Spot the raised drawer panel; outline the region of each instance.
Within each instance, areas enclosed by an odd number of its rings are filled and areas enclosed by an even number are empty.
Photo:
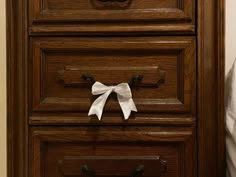
[[[137,115],[144,113],[150,113],[154,114],[167,113],[173,115],[181,114],[190,116],[194,116],[195,112],[195,43],[194,38],[188,37],[171,38],[157,37],[151,38],[31,38],[30,71],[30,112],[32,116],[41,113],[50,114],[61,112],[66,113],[81,113],[80,117],[86,117],[89,109],[96,96],[92,96],[91,91],[91,84],[83,79],[83,74],[88,74],[93,75],[96,80],[107,85],[115,85],[124,82],[129,82],[134,75],[143,75],[143,80],[132,88],[133,99],[138,109]],[[121,117],[121,111],[115,94],[113,94],[108,99],[104,109],[103,117]]]
[[[148,0],[150,1],[142,0],[29,0],[29,11],[30,33],[43,33],[48,32],[52,34],[56,32],[61,33],[71,32],[76,33],[107,33],[126,32],[130,33],[143,32],[174,32],[193,33],[195,30],[195,24],[194,20],[195,16],[195,0]]]
[[[103,176],[131,176],[138,175],[136,176],[142,175],[145,171],[145,176],[159,176],[163,175],[166,171],[166,161],[161,160],[159,156],[133,156],[129,157],[125,156],[73,156],[66,156],[63,160],[59,161],[59,169],[63,176],[82,176],[86,175]]]
[[[114,128],[106,127],[101,127],[79,128],[72,127],[68,128],[50,128],[46,130],[45,128],[31,128],[32,136],[30,150],[30,177],[67,177],[98,176],[103,177],[107,176],[129,177],[142,174],[143,177],[195,177],[195,150],[194,131],[190,128],[164,128],[142,127],[125,128],[118,127]]]

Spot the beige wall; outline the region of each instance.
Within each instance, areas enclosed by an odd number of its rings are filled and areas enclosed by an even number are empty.
[[[6,177],[6,47],[5,42],[6,44],[6,37],[5,32],[6,34],[5,26],[6,28],[5,13],[5,0],[0,0],[0,82],[1,80],[0,89],[0,176],[2,177]]]
[[[5,0],[0,0],[0,79],[1,83],[0,88],[0,177],[6,177],[6,54],[5,37],[6,39],[5,30],[5,23],[6,25],[5,16]],[[226,10],[227,8],[226,15],[226,73],[227,75],[228,71],[232,65],[234,58],[236,58],[236,21],[235,23],[236,15],[236,0],[226,0]]]
[[[236,0],[226,0],[226,66],[226,70],[225,74],[227,74],[233,63],[234,59],[236,59],[236,9]]]

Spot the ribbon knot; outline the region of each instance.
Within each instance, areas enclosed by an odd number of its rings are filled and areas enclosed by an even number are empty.
[[[115,86],[107,86],[99,82],[95,82],[92,87],[92,94],[95,95],[100,95],[92,104],[88,114],[89,116],[92,115],[96,114],[99,120],[101,120],[102,115],[104,106],[109,95],[113,92],[114,92],[117,94],[117,98],[123,113],[126,120],[128,119],[131,113],[131,111],[133,111],[137,112],[137,109],[133,101],[132,96],[131,90],[128,84],[129,83],[122,83]]]

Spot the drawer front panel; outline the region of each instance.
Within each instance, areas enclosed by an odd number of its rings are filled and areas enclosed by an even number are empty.
[[[194,134],[192,128],[151,128],[153,127],[145,128],[115,128],[104,127],[102,128],[75,128],[53,128],[46,130],[42,128],[31,128],[32,137],[30,150],[31,174],[32,177],[52,177],[56,176],[61,177],[98,176],[118,176],[127,177],[141,174],[145,177],[155,177],[159,176],[172,177],[194,177],[195,163],[195,147]]]
[[[129,82],[134,75],[143,75],[143,80],[138,83],[132,89],[133,98],[139,113],[164,113],[194,115],[195,109],[195,44],[193,38],[108,38],[33,38],[31,41],[32,50],[30,59],[30,109],[32,114],[36,113],[75,112],[83,113],[86,115],[92,103],[97,97],[91,95],[91,82],[83,81],[82,74],[91,74],[96,80],[108,85],[115,85],[124,82]],[[112,94],[108,99],[104,109],[104,117],[112,115],[120,117],[121,111],[116,96]]]
[[[63,176],[81,176],[86,175],[107,176],[132,176],[136,174],[139,175],[143,174],[145,170],[145,176],[160,176],[166,172],[166,161],[161,160],[159,156],[133,156],[129,157],[125,156],[67,156],[62,159],[64,160],[59,161],[59,169]]]
[[[29,19],[32,29],[31,27],[32,32],[40,32],[39,27],[41,26],[41,32],[51,31],[64,32],[106,32],[111,32],[146,31],[163,31],[177,31],[194,32],[194,23],[195,12],[194,10],[195,0],[149,0],[148,2],[144,0],[69,0],[29,0]],[[46,23],[48,25],[41,25]],[[66,23],[67,28],[64,27]],[[142,28],[135,28],[139,26]]]

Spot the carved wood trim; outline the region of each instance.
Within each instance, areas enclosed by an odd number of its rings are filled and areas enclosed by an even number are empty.
[[[225,71],[225,18],[225,0],[218,0],[216,6],[217,11],[216,24],[217,34],[216,32],[217,40],[217,45],[216,49],[217,53],[217,85],[218,89],[216,94],[217,96],[217,108],[218,112],[217,117],[217,146],[218,144],[217,151],[217,171],[218,177],[224,177],[226,173],[225,174],[226,168],[226,161],[225,150],[226,152],[225,143],[225,116],[224,95]]]
[[[69,124],[78,125],[86,125],[90,124],[97,125],[109,125],[114,124],[119,125],[123,124],[127,125],[127,123],[130,125],[150,125],[178,126],[195,126],[196,124],[196,118],[194,117],[190,117],[186,116],[180,117],[170,116],[166,117],[164,116],[154,117],[149,114],[149,115],[136,116],[136,119],[130,119],[126,121],[122,119],[118,119],[113,117],[106,117],[108,118],[100,121],[96,119],[93,119],[89,120],[87,116],[88,115],[82,114],[84,115],[78,114],[74,114],[70,116],[65,116],[61,115],[60,117],[56,116],[51,116],[39,115],[41,116],[34,115],[29,117],[29,124],[32,125],[65,125],[63,124],[71,125]],[[76,118],[80,116],[80,119]]]
[[[224,52],[224,32],[225,0],[214,1],[216,0],[198,0],[198,51],[198,117],[198,132],[197,136],[198,140],[198,177],[207,177],[212,176],[217,177],[221,177],[225,176],[225,137],[224,132],[225,128],[224,117]]]
[[[171,169],[171,164],[176,166],[178,176],[184,175],[189,176],[196,172],[194,168],[196,161],[194,160],[196,156],[195,147],[195,128],[171,128],[173,129],[166,128],[142,127],[127,127],[124,131],[124,127],[117,126],[116,128],[107,126],[105,127],[80,127],[80,128],[72,126],[68,128],[53,127],[55,128],[46,127],[48,128],[32,127],[30,131],[32,135],[30,139],[30,148],[31,152],[29,157],[31,161],[30,166],[31,167],[30,172],[34,177],[41,177],[40,173],[40,169],[45,169],[45,164],[40,163],[40,159],[48,156],[43,152],[48,152],[48,148],[53,147],[49,144],[55,143],[59,146],[63,146],[71,143],[78,147],[81,145],[89,145],[93,146],[95,143],[107,145],[112,144],[112,145],[125,144],[135,145],[140,144],[150,146],[150,148],[154,146],[160,146],[173,147],[177,152],[172,162],[161,156],[160,163],[162,159],[168,163],[162,167],[168,167],[162,169],[168,171],[169,162]],[[90,156],[80,154],[80,156],[76,155],[76,150],[68,155],[64,155],[59,159],[57,159],[55,164],[59,162],[58,166],[60,170],[58,171],[60,174],[63,170],[63,166],[59,166],[62,165],[65,158],[69,159],[84,158],[82,157],[89,159]],[[144,156],[135,154],[134,156],[132,153],[124,156],[127,159],[136,159]],[[92,154],[94,160],[102,158],[97,154]],[[147,157],[153,157],[154,155],[144,155],[149,161],[151,159]],[[114,157],[112,156],[106,156],[107,159]],[[186,172],[186,168],[193,169]],[[115,159],[120,157],[114,156]],[[66,148],[65,152],[69,150]],[[155,155],[157,155],[158,150]]]
[[[134,67],[130,66],[124,67],[91,67],[71,66],[65,66],[63,70],[59,70],[58,73],[58,80],[66,87],[75,86],[73,87],[84,86],[91,86],[91,83],[86,80],[84,80],[82,76],[86,74],[88,74],[94,77],[95,81],[100,81],[96,79],[96,75],[101,76],[99,75],[104,74],[104,71],[111,70],[115,73],[121,71],[122,71],[121,76],[118,78],[113,78],[110,76],[111,78],[105,78],[105,83],[103,80],[99,82],[101,82],[106,85],[111,85],[118,84],[124,82],[125,82],[129,83],[133,76],[137,75],[141,75],[142,77],[142,81],[141,79],[139,83],[137,83],[137,87],[158,87],[165,82],[165,71],[160,69],[158,66],[148,67]],[[94,70],[96,72],[94,76],[93,74]]]
[[[59,97],[55,96],[51,97],[45,93],[44,87],[46,79],[46,57],[50,52],[55,53],[59,51],[70,51],[76,49],[83,50],[85,49],[91,51],[95,44],[99,43],[100,49],[109,52],[110,48],[122,50],[127,47],[130,51],[134,50],[138,52],[140,50],[154,52],[158,55],[162,53],[165,54],[173,54],[177,60],[176,78],[177,76],[177,87],[176,91],[177,97],[169,97],[160,99],[156,97],[151,98],[135,98],[135,101],[139,107],[144,112],[168,112],[172,114],[181,112],[195,117],[195,76],[195,50],[195,39],[191,37],[165,38],[166,37],[148,38],[123,38],[120,40],[114,39],[112,42],[111,38],[92,38],[85,44],[88,38],[76,38],[72,41],[68,38],[64,37],[59,39],[51,38],[35,38],[30,42],[31,46],[30,57],[30,73],[34,73],[29,76],[29,85],[33,88],[29,90],[32,99],[30,99],[30,110],[32,114],[36,113],[65,111],[82,112],[87,113],[88,108],[90,105],[90,98],[82,98],[78,97],[68,98]],[[171,70],[167,70],[163,66],[160,70],[164,70],[166,75],[170,74]],[[129,45],[128,41],[138,44],[135,46]],[[58,78],[54,82],[62,87],[63,85],[59,83]],[[132,73],[131,68],[132,64],[130,64],[128,72]],[[102,42],[97,42],[100,40],[106,40],[107,44]],[[107,111],[117,111],[118,107]],[[137,42],[137,39],[143,39],[143,42]],[[116,102],[111,102],[111,104],[114,108]],[[59,41],[64,41],[62,46]],[[157,111],[152,111],[154,106]],[[161,84],[160,87],[165,86],[165,84]],[[167,105],[174,105],[171,108]],[[149,43],[149,48],[145,45]],[[189,89],[187,85],[192,85]],[[92,70],[92,66],[88,67]],[[116,45],[119,43],[123,45]],[[82,87],[76,87],[79,89]],[[152,104],[152,107],[148,106]],[[86,115],[85,113],[82,117]],[[166,79],[167,83],[168,79]]]
[[[199,146],[198,147],[198,177],[220,177],[225,176],[225,152],[224,121],[224,58],[224,24],[225,0],[198,0],[198,16],[199,20],[198,29],[199,49],[198,56],[200,62],[198,68],[198,85],[199,91],[198,96],[199,118],[198,122],[199,134],[197,134]],[[24,106],[27,101],[27,97],[25,85],[27,81],[25,64],[26,60],[26,52],[27,40],[26,0],[7,0],[7,89],[7,113],[7,139],[8,177],[28,177],[27,138],[27,110]],[[136,30],[137,26],[131,28],[123,27],[122,29],[129,34],[133,34],[132,30]],[[182,26],[170,26],[172,31],[181,30]],[[39,33],[44,30],[39,27],[29,29]],[[214,43],[209,42],[208,35],[215,38]],[[150,31],[154,34],[157,28],[150,27]],[[104,33],[108,30],[100,26]],[[95,34],[95,28],[89,32]],[[69,29],[80,31],[80,29],[74,28]],[[60,32],[67,30],[65,26]],[[49,33],[53,31],[46,29],[45,31]],[[215,98],[214,102],[211,101],[213,95]],[[193,32],[193,26],[189,27]],[[208,91],[212,92],[208,95]],[[214,28],[211,28],[211,23]],[[86,32],[85,29],[81,31]],[[208,65],[212,62],[212,65]]]
[[[181,24],[168,25],[168,26],[145,24],[145,27],[141,24],[135,24],[131,26],[121,25],[119,25],[115,24],[108,28],[104,25],[89,25],[90,29],[86,24],[82,24],[79,26],[74,26],[70,25],[66,26],[49,26],[45,27],[39,26],[33,26],[29,27],[29,34],[32,36],[40,35],[43,36],[54,35],[59,36],[66,35],[64,34],[71,36],[80,34],[81,35],[87,34],[92,35],[126,35],[133,36],[142,35],[149,34],[147,35],[166,34],[174,34],[176,35],[185,33],[186,34],[194,34],[195,30],[195,25],[191,25],[185,24],[184,26]],[[114,33],[114,31],[118,31]]]
[[[27,22],[26,18],[27,10],[27,0],[6,0],[7,24],[7,177],[24,177],[28,176],[28,134],[28,130],[27,101],[27,68],[27,48],[28,44],[27,29]]]
[[[116,9],[114,10],[123,9],[128,9],[132,2],[132,0],[90,0],[90,2],[95,9],[100,9],[98,10],[107,9]]]
[[[103,173],[102,176],[107,176],[112,173],[114,174],[117,173],[121,176],[129,176],[131,177],[135,169],[136,168],[141,165],[144,167],[145,175],[149,175],[147,174],[151,172],[151,173],[155,172],[155,176],[159,177],[163,176],[166,172],[168,164],[169,163],[161,158],[162,157],[156,156],[64,156],[63,159],[59,160],[58,163],[58,170],[59,170],[63,177],[70,177],[71,175],[72,174],[77,176],[81,175],[81,170],[82,172],[83,165],[85,165],[92,170],[98,175],[100,175],[95,172],[98,170]],[[93,165],[94,161],[95,163],[104,165],[102,170],[96,167],[96,165],[91,167],[86,165],[88,164],[86,163],[92,163]],[[78,172],[71,172],[71,168],[70,168],[72,164],[76,164],[77,168],[75,170]],[[104,166],[110,165],[109,164],[115,165],[111,168],[104,168]],[[157,168],[153,169],[150,169],[151,164],[152,165],[153,165]],[[130,171],[126,170],[127,166],[128,165],[130,166],[128,167]],[[102,167],[101,165],[100,168]]]
[[[44,5],[48,4],[47,0],[29,0],[29,4],[30,8],[33,12],[28,13],[31,14],[30,23],[35,24],[39,22],[52,22],[50,23],[59,22],[72,22],[70,21],[79,22],[90,21],[94,22],[101,21],[127,21],[126,17],[130,14],[136,14],[142,13],[143,17],[139,16],[138,20],[142,19],[150,21],[150,19],[144,17],[148,17],[152,19],[152,21],[156,21],[166,19],[171,22],[178,20],[183,21],[194,21],[194,12],[193,14],[195,8],[189,9],[183,7],[190,6],[194,7],[195,3],[195,0],[176,0],[176,8],[164,8],[148,9],[128,9],[133,0],[127,0],[127,2],[99,2],[99,0],[89,0],[95,9],[95,11],[92,9],[84,11],[79,10],[79,11],[68,9],[49,9]],[[102,18],[97,15],[97,10],[105,10],[110,8],[114,10],[107,18],[103,16]],[[113,17],[113,15],[117,16],[119,14],[125,18],[120,19],[116,17]],[[126,9],[124,12],[116,11],[121,9]],[[86,17],[81,19],[81,16]],[[168,13],[170,15],[164,15]],[[128,19],[129,22],[132,19]],[[62,14],[62,10],[64,13]]]
[[[192,34],[195,30],[195,0],[176,0],[176,7],[145,8],[147,9],[137,8],[136,9],[128,8],[132,5],[132,0],[125,2],[98,2],[98,0],[85,0],[87,1],[91,1],[93,7],[84,10],[82,9],[76,10],[73,8],[68,7],[65,9],[61,8],[55,9],[47,7],[47,0],[29,0],[30,15],[29,19],[30,27],[30,35],[48,35],[45,33],[50,33],[50,35],[58,35],[65,34],[69,35],[74,34],[83,34],[85,33],[107,35],[110,33],[113,35],[121,33],[124,34],[128,33],[133,36],[136,32],[142,34],[146,33],[150,34],[150,32],[157,33],[169,33]],[[121,12],[122,8],[125,11]],[[53,1],[49,2],[53,4]],[[102,14],[101,11],[105,11]]]

